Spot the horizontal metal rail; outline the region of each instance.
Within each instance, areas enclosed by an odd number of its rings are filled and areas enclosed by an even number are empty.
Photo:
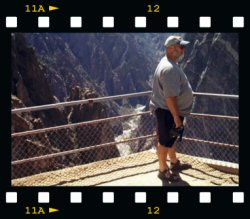
[[[206,93],[194,92],[193,92],[193,95],[196,96],[208,96],[213,97],[217,97],[221,98],[220,97],[224,98],[237,99],[239,98],[239,95],[236,95],[222,94]]]
[[[24,108],[14,109],[10,112],[14,113],[18,113],[35,111],[44,110],[54,108],[58,108],[62,107],[71,106],[82,104],[98,102],[103,102],[107,101],[120,99],[127,98],[142,96],[149,95],[151,94],[151,91],[146,91],[148,92],[141,92],[128,94],[112,96],[105,97],[101,97],[90,99],[78,100],[76,101],[64,102],[53,104],[49,104],[40,106],[28,107]]]
[[[111,121],[117,119],[122,119],[131,117],[144,115],[152,113],[150,111],[146,111],[146,112],[137,113],[133,114],[129,114],[121,116],[118,116],[101,119],[94,120],[76,123],[58,126],[40,129],[33,130],[22,132],[15,133],[11,134],[11,137],[15,137],[20,136],[35,134],[45,132],[58,130],[66,128],[72,128],[77,127],[83,125],[89,125],[96,124],[98,123]],[[191,116],[196,117],[203,117],[224,118],[228,119],[237,120],[240,118],[238,117],[229,116],[215,115],[205,114],[191,113]]]
[[[214,145],[228,147],[235,148],[239,148],[239,146],[237,145],[223,143],[210,141],[198,139],[183,137],[182,139],[184,140],[203,143]]]
[[[224,119],[238,120],[239,118],[240,117],[232,116],[219,115],[207,114],[192,113],[190,115],[194,117],[203,117],[218,118],[224,118],[222,119],[226,118]]]
[[[82,122],[70,124],[58,126],[46,128],[33,130],[22,132],[15,133],[11,134],[11,137],[14,137],[27,135],[40,133],[45,132],[58,130],[66,128],[72,128],[84,125],[91,125],[103,122],[106,122],[111,121],[117,119],[121,119],[128,118],[130,117],[143,115],[151,113],[148,111],[146,112],[136,113],[134,114],[130,114],[119,116],[112,117],[101,119],[94,120]]]
[[[55,108],[59,108],[68,106],[72,106],[82,104],[98,102],[103,102],[107,101],[120,99],[127,98],[137,97],[142,96],[151,95],[152,91],[148,91],[144,92],[141,92],[128,94],[112,96],[105,97],[101,97],[90,99],[81,100],[66,102],[57,103],[53,104],[48,104],[40,106],[26,107],[25,108],[13,109],[11,111],[12,114],[27,112],[37,111],[41,110],[45,110]],[[217,94],[209,93],[203,93],[193,92],[193,95],[196,96],[209,96],[213,97],[226,98],[237,99],[240,97],[237,95]]]

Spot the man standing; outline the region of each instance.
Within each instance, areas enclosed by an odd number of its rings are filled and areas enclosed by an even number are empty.
[[[179,128],[183,126],[183,120],[185,116],[189,115],[192,107],[193,99],[192,89],[185,74],[178,65],[178,63],[184,56],[185,46],[191,42],[183,40],[181,36],[170,36],[165,40],[166,55],[162,58],[155,71],[154,76],[152,96],[150,102],[150,108],[153,113],[154,111],[157,121],[157,132],[158,138],[157,153],[159,161],[159,168],[158,177],[163,180],[176,181],[180,178],[175,173],[175,171],[179,171],[184,169],[191,168],[190,164],[183,163],[178,160],[176,156],[176,149],[175,142],[178,137],[171,137],[170,133],[171,127]],[[167,164],[167,155],[169,155],[170,161],[170,168]]]

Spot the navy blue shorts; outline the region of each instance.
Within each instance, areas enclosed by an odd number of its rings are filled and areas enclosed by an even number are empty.
[[[158,142],[163,146],[167,147],[171,147],[175,142],[177,138],[178,137],[171,137],[169,133],[169,132],[174,125],[175,125],[173,117],[169,110],[158,108],[155,111],[155,113],[157,121],[157,130]],[[183,121],[184,118],[180,116],[181,120]]]

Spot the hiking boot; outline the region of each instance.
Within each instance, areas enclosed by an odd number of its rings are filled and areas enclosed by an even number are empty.
[[[166,169],[166,170],[162,172],[159,170],[158,173],[158,178],[160,178],[162,180],[166,180],[171,182],[175,182],[179,180],[180,178],[179,176],[175,174],[171,171],[168,169]]]
[[[172,163],[171,161],[170,169],[173,171],[178,171],[185,170],[193,167],[191,166],[193,165],[186,163],[179,162],[181,161],[179,160],[178,159],[176,163]]]

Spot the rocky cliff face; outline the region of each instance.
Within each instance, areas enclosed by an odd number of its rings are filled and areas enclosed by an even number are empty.
[[[30,34],[25,34],[27,41],[33,48],[40,62],[47,66],[49,82],[51,88],[54,94],[60,101],[65,100],[73,86],[93,88],[101,96],[115,95],[150,90],[149,76],[152,74],[159,58],[162,54],[163,42],[167,34],[141,33],[57,33],[34,33]],[[130,101],[133,105],[143,100],[146,105],[146,98],[132,99]]]
[[[48,84],[54,96],[56,96],[60,101],[64,101],[68,95],[72,87],[78,85],[82,87],[96,87],[94,83],[83,68],[79,61],[74,55],[68,45],[58,34],[54,33],[34,33],[30,34],[28,33],[24,35],[27,41],[27,44],[32,47],[41,65],[46,66],[47,70],[46,75],[48,79]]]
[[[11,93],[15,96],[19,98],[25,106],[34,106],[48,104],[56,102],[56,98],[53,93],[49,84],[49,80],[47,76],[47,66],[40,63],[33,48],[28,45],[25,39],[22,34],[12,34],[12,48],[11,52],[12,58],[12,77],[11,82],[12,88]],[[46,126],[51,126],[63,124],[67,123],[64,113],[57,109],[52,109],[42,112],[32,113],[33,116],[41,118]]]
[[[84,68],[88,72],[89,76],[95,80],[99,85],[107,91],[107,94],[112,95],[122,94],[148,90],[150,88],[147,82],[148,81],[148,77],[151,73],[157,58],[154,54],[155,50],[151,50],[152,42],[150,45],[146,42],[147,34],[103,33],[105,34],[61,34],[62,38],[66,41]]]
[[[239,60],[238,45],[239,43],[238,34],[234,33],[207,33],[205,34],[186,34],[185,37],[187,40],[191,41],[191,45],[187,47],[185,58],[182,63],[183,69],[190,81],[194,91],[199,92],[225,94],[239,94]],[[238,115],[238,102],[233,100],[223,98],[221,99],[202,97],[204,98],[197,98],[194,107],[193,112],[207,113],[225,115]]]

